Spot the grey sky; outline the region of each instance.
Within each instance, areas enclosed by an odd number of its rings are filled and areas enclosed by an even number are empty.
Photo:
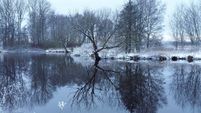
[[[129,0],[47,0],[52,4],[52,8],[56,11],[56,13],[62,14],[66,14],[76,12],[81,12],[85,9],[94,9],[96,10],[104,8],[105,9],[112,9],[113,11],[118,10],[122,8],[124,3]],[[163,1],[166,5],[165,22],[165,30],[164,34],[165,40],[169,40],[170,38],[170,34],[168,24],[169,26],[169,19],[171,16],[176,6],[181,3],[187,3],[187,4],[193,1],[197,1],[195,0],[160,0]]]
[[[56,11],[57,13],[66,14],[70,12],[80,12],[84,10],[85,9],[94,9],[109,8],[114,10],[122,7],[122,4],[124,4],[125,0],[48,0],[51,2],[52,6]]]

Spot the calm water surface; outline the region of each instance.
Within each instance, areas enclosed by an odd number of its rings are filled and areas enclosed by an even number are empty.
[[[165,63],[154,62],[129,63],[117,61],[102,61],[94,65],[94,63],[81,58],[76,58],[76,60],[68,56],[33,55],[24,55],[6,54],[0,56],[0,113],[201,113],[201,65],[197,64],[163,62]]]

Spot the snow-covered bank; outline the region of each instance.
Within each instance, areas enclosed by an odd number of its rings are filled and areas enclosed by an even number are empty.
[[[171,60],[175,61],[182,60],[186,60],[192,62],[190,61],[197,60],[201,60],[201,51],[199,50],[193,51],[188,48],[187,50],[181,49],[183,50],[166,49],[162,48],[160,49],[156,49],[148,50],[138,53],[132,53],[126,54],[123,52],[122,52],[117,48],[114,49],[106,50],[101,51],[99,54],[101,58],[106,59],[117,59],[126,60],[136,60],[134,61],[141,60],[159,60],[157,61]],[[80,47],[74,48],[73,52],[72,52],[71,56],[76,57],[74,56],[81,57],[89,57],[93,54],[93,50],[91,45],[89,44],[84,44]]]
[[[26,54],[24,53],[35,54],[66,54],[66,50],[61,48],[52,49],[48,49],[44,50],[46,49],[34,48],[21,48],[17,49],[4,49],[0,50],[0,53],[19,53]],[[70,48],[68,51],[71,52]]]
[[[48,54],[62,54],[71,53],[71,50],[69,49],[66,50],[62,48],[58,48],[56,49],[49,49],[45,50],[45,53]],[[67,52],[66,53],[66,51],[67,51]]]
[[[177,50],[176,50],[172,48],[158,48],[147,50],[145,50],[139,53],[132,53],[126,54],[123,52],[118,48],[113,48],[115,49],[111,49],[100,51],[99,54],[102,59],[108,59],[130,61],[146,60],[159,61],[171,60],[174,61],[183,61],[185,60],[191,62],[195,60],[197,60],[201,61],[201,49],[200,51],[197,47],[196,51],[195,49],[191,50],[190,48],[185,49],[185,48]],[[38,54],[57,55],[64,55],[66,54],[66,50],[61,48],[53,49],[47,49],[47,50],[35,48],[29,48],[25,49],[14,49],[0,50],[3,53],[11,53],[34,54]],[[85,61],[87,57],[87,59],[92,59],[91,57],[93,53],[93,48],[90,43],[86,43],[88,44],[84,44],[80,47],[77,47],[72,49],[68,49],[68,55],[70,55],[76,59],[79,60],[81,59]]]
[[[24,54],[28,53],[35,54],[45,54],[46,53],[44,49],[34,48],[20,48],[18,49],[4,49],[0,50],[2,54],[3,53],[20,53]]]
[[[180,53],[177,51],[153,51],[151,52],[134,53],[126,54],[121,54],[121,53],[116,56],[110,57],[108,58],[113,59],[130,60],[138,61],[139,60],[144,60],[161,61],[167,61],[165,60],[174,61],[185,61],[185,60],[189,62],[192,62],[196,60],[197,62],[197,60],[201,61],[201,53],[200,51],[196,52],[180,52]]]

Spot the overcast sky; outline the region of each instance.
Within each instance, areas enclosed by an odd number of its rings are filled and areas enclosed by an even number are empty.
[[[76,11],[77,12],[79,11],[80,12],[84,10],[85,9],[97,9],[106,8],[113,9],[117,9],[123,6],[121,5],[124,4],[125,0],[48,0],[51,2],[52,6],[56,11],[58,13],[66,14],[70,12]]]
[[[114,11],[122,9],[124,3],[128,1],[129,0],[47,0],[51,2],[52,7],[56,12],[57,13],[61,14],[65,14],[77,12],[81,12],[85,9],[94,9],[96,10],[104,8],[105,9],[112,9]],[[171,16],[176,6],[181,3],[185,3],[189,4],[191,2],[196,0],[160,0],[166,4],[165,24],[165,33],[164,31],[165,40],[168,40],[170,37],[169,26],[168,28],[169,23],[169,19]]]

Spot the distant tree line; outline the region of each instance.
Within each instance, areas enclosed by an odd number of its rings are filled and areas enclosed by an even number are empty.
[[[155,46],[159,46],[162,39],[162,35],[163,25],[162,23],[163,19],[163,14],[165,9],[165,5],[158,0],[128,0],[123,7],[121,11],[114,13],[108,10],[101,10],[97,11],[87,10],[83,11],[83,13],[78,13],[66,15],[60,15],[55,13],[53,9],[51,9],[51,4],[46,0],[0,0],[0,36],[3,48],[18,47],[25,47],[48,48],[64,48],[71,47],[80,46],[84,43],[91,43],[94,50],[94,54],[97,59],[99,57],[98,53],[105,49],[110,49],[118,47],[127,53],[136,52],[140,52],[141,49],[150,48]]]
[[[163,22],[163,14],[165,9],[165,5],[159,1],[157,0],[129,0],[124,6],[123,10],[120,12],[118,24],[118,32],[119,36],[118,38],[123,41],[123,45],[121,46],[125,49],[126,53],[135,52],[139,52],[141,48],[148,48],[152,47],[156,45],[160,45],[161,39],[162,41],[162,37],[161,33],[163,28],[162,20]]]
[[[201,10],[200,12],[201,6],[201,2],[199,3],[192,3],[189,5],[184,4],[178,5],[171,19],[170,23],[172,35],[173,36],[175,40],[175,44],[176,48],[181,47],[183,48],[186,44],[186,42],[190,42],[192,46],[193,45],[198,46],[201,42]]]
[[[0,0],[0,36],[3,48],[18,47],[25,47],[23,46],[30,47],[46,48],[55,47],[63,47],[67,45],[71,46],[74,45],[80,45],[81,40],[78,33],[73,30],[70,21],[70,17],[62,15],[55,14],[53,10],[51,8],[51,4],[46,0]],[[73,42],[71,41],[74,40]],[[68,45],[67,43],[68,40]]]

